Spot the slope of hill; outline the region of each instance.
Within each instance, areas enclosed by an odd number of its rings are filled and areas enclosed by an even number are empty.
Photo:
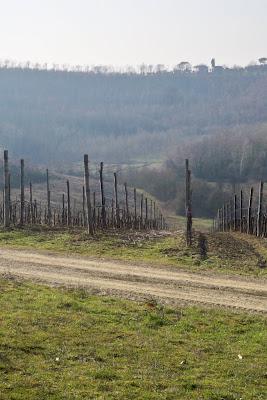
[[[78,160],[85,148],[94,160],[102,158],[106,161],[125,161],[136,159],[153,159],[164,158],[175,145],[186,139],[192,141],[201,136],[214,136],[223,129],[233,129],[241,125],[252,131],[267,121],[267,65],[242,68],[221,69],[210,72],[189,72],[177,71],[146,74],[93,73],[37,70],[18,68],[0,68],[0,134],[1,144],[17,155],[27,157],[36,162],[48,161],[55,163],[63,159],[71,161]]]

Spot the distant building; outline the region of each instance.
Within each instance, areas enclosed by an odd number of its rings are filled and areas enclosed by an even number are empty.
[[[209,72],[209,68],[208,66],[204,64],[199,64],[201,65],[196,65],[194,68],[195,71],[199,73],[207,73]]]

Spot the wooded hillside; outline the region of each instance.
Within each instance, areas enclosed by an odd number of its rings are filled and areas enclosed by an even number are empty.
[[[55,163],[59,160],[76,161],[85,150],[90,154],[91,159],[120,162],[139,159],[163,159],[173,151],[174,146],[186,142],[192,143],[201,138],[214,137],[227,130],[233,135],[265,130],[265,124],[267,120],[267,65],[256,65],[243,68],[216,68],[211,71],[200,69],[196,71],[181,70],[135,73],[107,73],[94,71],[84,72],[73,72],[12,67],[2,66],[0,70],[0,139],[2,144],[17,156],[23,156],[35,162],[50,162]]]

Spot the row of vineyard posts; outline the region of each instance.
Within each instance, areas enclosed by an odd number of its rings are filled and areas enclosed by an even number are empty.
[[[187,158],[185,161],[185,205],[186,225],[186,242],[188,247],[192,246],[192,199],[191,178],[191,171],[189,168],[189,161]]]
[[[219,209],[213,223],[213,230],[222,232],[237,231],[261,237],[267,237],[267,213],[263,209],[263,194],[264,184],[261,180],[259,184],[258,194],[255,195],[253,186],[251,187],[247,201],[245,201],[243,189],[241,190],[239,196],[235,194],[232,199],[232,200],[224,204],[222,208]],[[256,207],[253,206],[256,200]]]
[[[62,202],[53,207],[51,204],[51,194],[49,178],[49,171],[46,169],[46,198],[45,205],[34,199],[34,189],[32,183],[28,181],[29,189],[29,200],[25,199],[25,187],[24,160],[20,160],[20,201],[12,200],[11,176],[9,169],[8,151],[4,149],[4,184],[2,205],[0,207],[0,223],[6,228],[13,226],[37,225],[77,227],[82,227],[86,228],[89,234],[93,235],[96,230],[112,228],[119,229],[127,229],[146,230],[153,229],[157,230],[166,229],[166,225],[165,220],[160,209],[154,201],[137,192],[135,188],[133,190],[133,201],[130,205],[129,198],[129,190],[126,182],[124,185],[124,198],[119,200],[117,172],[114,173],[114,197],[112,197],[110,204],[107,205],[104,188],[104,165],[102,161],[100,164],[99,176],[100,190],[100,199],[96,199],[96,193],[91,191],[90,184],[89,166],[88,155],[84,154],[84,184],[81,188],[82,205],[80,210],[71,206],[71,189],[69,180],[66,181],[66,193],[62,193]]]

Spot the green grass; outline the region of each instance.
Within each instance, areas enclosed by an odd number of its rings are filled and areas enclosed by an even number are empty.
[[[0,280],[0,400],[33,400],[40,399],[59,400],[76,399],[127,400],[170,399],[197,400],[255,400],[266,399],[266,384],[267,333],[266,318],[259,316],[246,315],[218,310],[208,310],[192,307],[180,309],[164,308],[152,302],[138,303],[113,298],[92,296],[83,291],[70,291],[8,280]]]
[[[71,231],[65,230],[52,230],[37,228],[35,229],[17,229],[6,231],[0,231],[0,246],[4,247],[33,249],[42,250],[51,250],[59,252],[66,252],[98,257],[104,257],[127,261],[138,261],[151,262],[159,264],[165,263],[170,264],[177,264],[175,257],[169,257],[165,254],[165,250],[175,245],[177,239],[173,236],[154,236],[147,233],[122,232],[118,233],[114,232],[98,233],[92,238],[81,230],[75,230]]]
[[[184,233],[169,234],[165,235],[140,232],[112,232],[98,233],[92,238],[81,230],[50,230],[46,228],[37,227],[33,229],[17,229],[6,231],[0,231],[0,247],[32,249],[39,250],[48,250],[58,252],[126,261],[147,263],[155,265],[167,265],[196,272],[203,271],[212,271],[242,275],[255,276],[267,276],[267,239],[261,239],[236,233],[228,233],[206,234],[207,246],[207,257],[201,258],[197,234],[194,236],[193,248],[186,248]]]
[[[167,214],[166,219],[167,222],[169,226],[174,228],[175,230],[180,229],[185,230],[186,228],[186,219],[185,217],[172,214]],[[198,230],[206,232],[210,231],[212,227],[212,221],[211,219],[199,218],[193,218],[193,226],[195,230]]]

